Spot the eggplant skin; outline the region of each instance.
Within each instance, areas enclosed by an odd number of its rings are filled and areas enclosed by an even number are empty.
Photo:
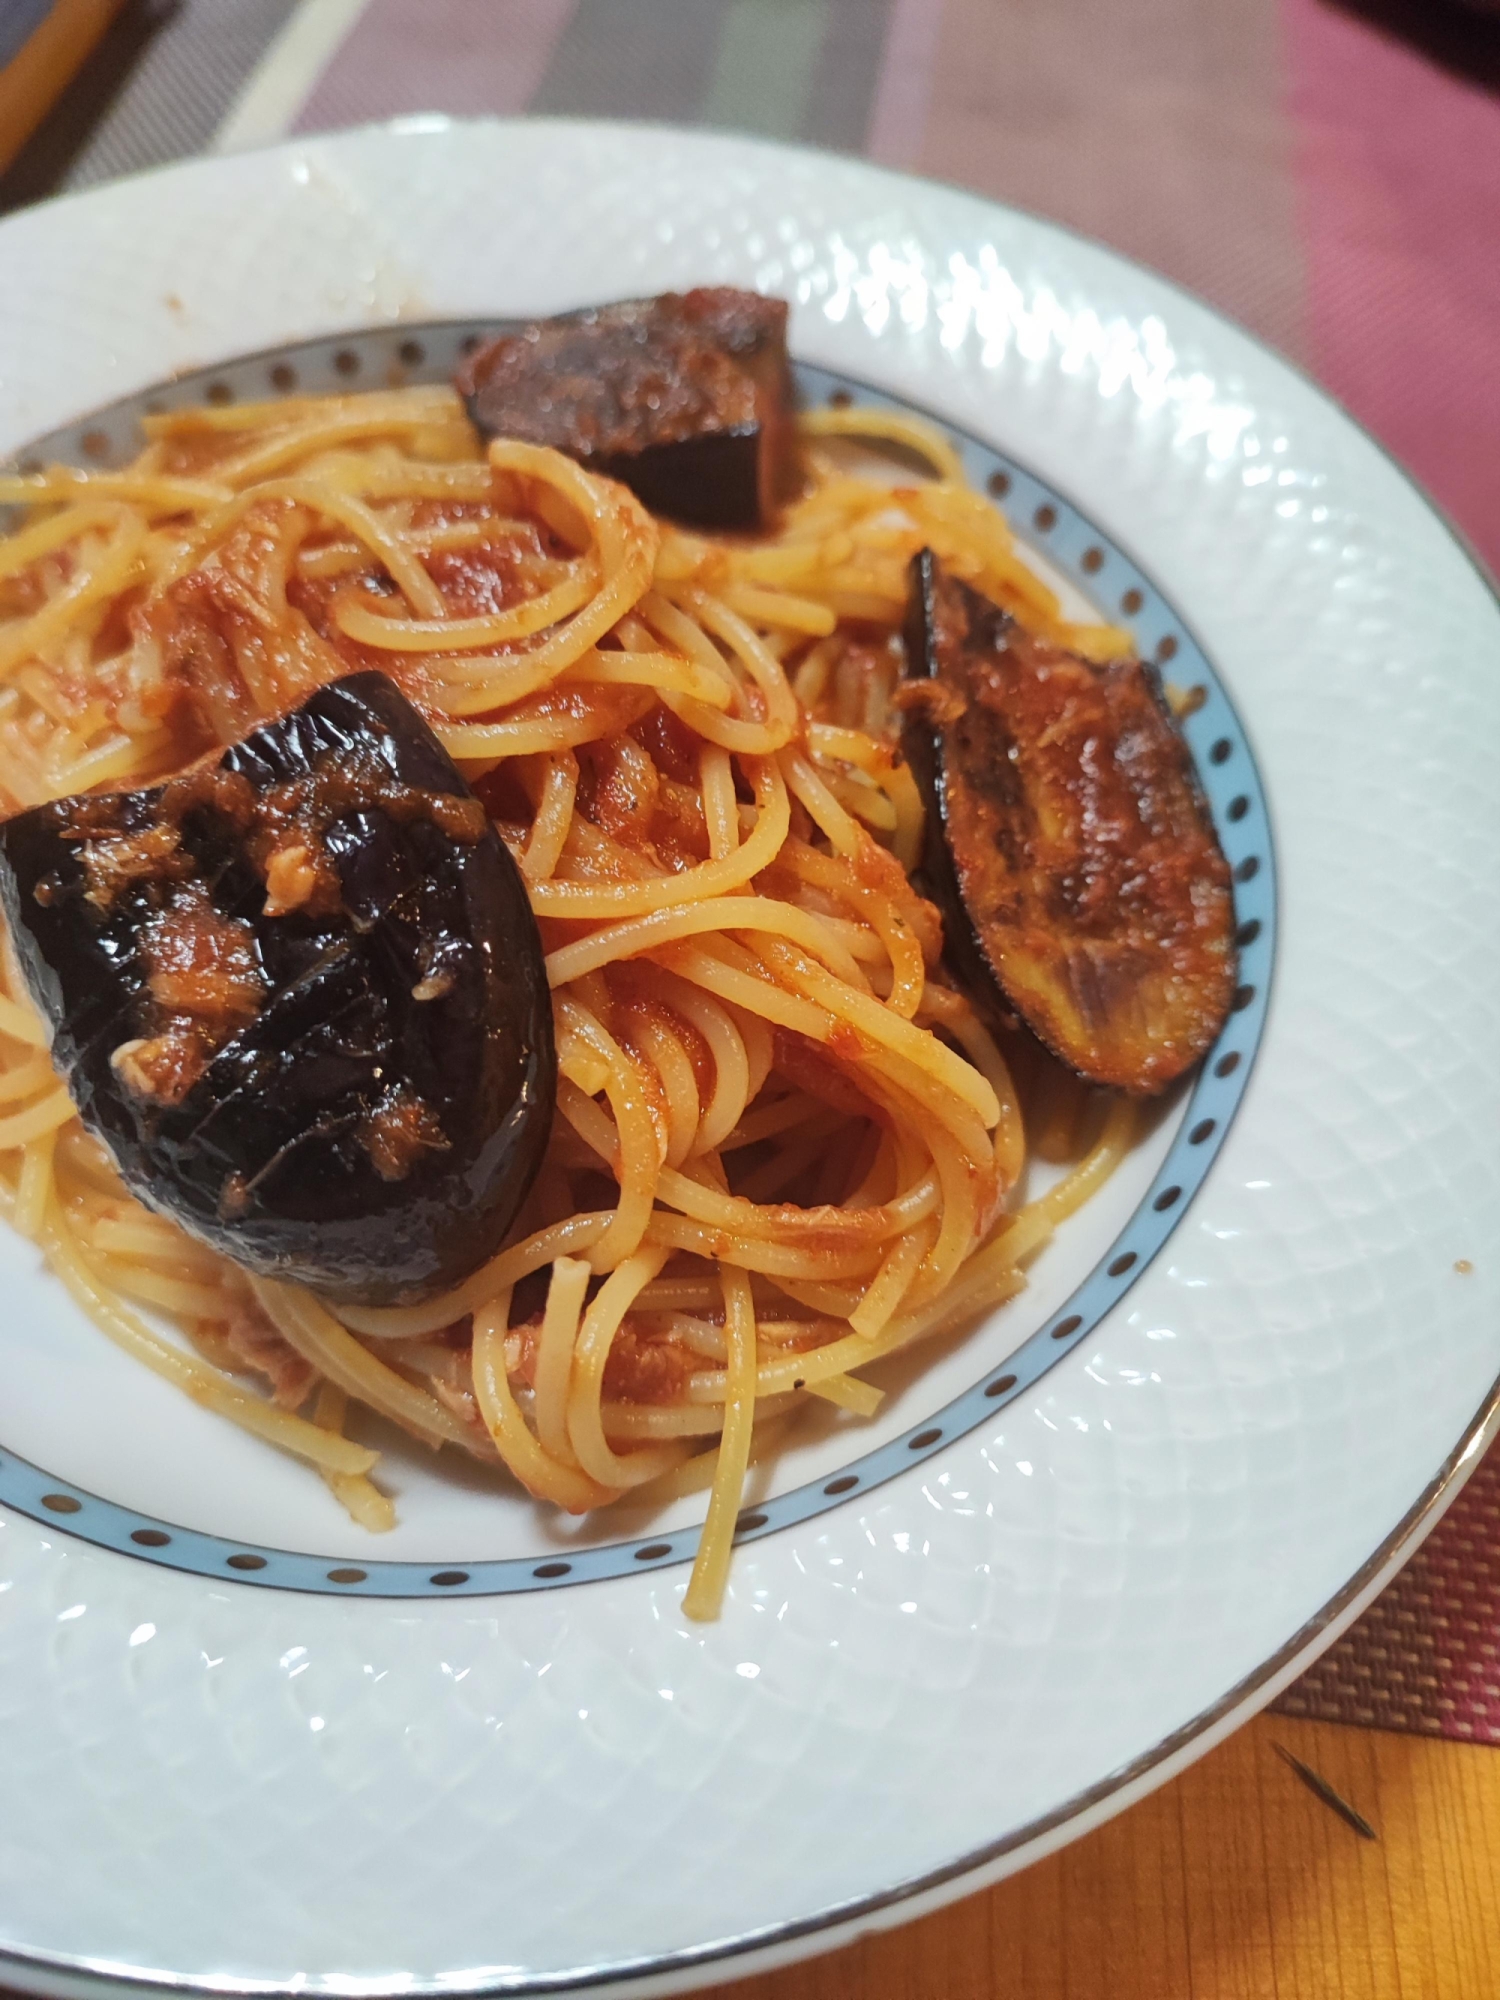
[[[1097,666],[1032,635],[924,551],[912,563],[902,744],[927,808],[923,868],[943,915],[947,953],[957,975],[992,1014],[1013,1011],[1064,1062],[1090,1082],[1145,1096],[1163,1091],[1213,1044],[1229,1010],[1237,976],[1231,882],[1187,749],[1168,711],[1155,672],[1134,659]]]
[[[552,1017],[539,934],[518,872],[479,804],[426,724],[386,675],[367,671],[327,685],[208,764],[147,791],[84,796],[29,810],[0,826],[0,893],[31,991],[54,1032],[52,1051],[86,1126],[106,1142],[135,1193],[252,1272],[310,1286],[334,1302],[382,1305],[418,1302],[460,1282],[498,1249],[529,1188],[548,1138],[556,1088]],[[293,886],[293,905],[274,913],[266,875]]]
[[[652,511],[699,527],[748,531],[764,525],[799,484],[794,395],[786,344],[786,303],[724,286],[587,309],[530,324],[487,342],[460,365],[455,381],[477,429],[487,437],[503,436],[560,449],[592,469],[625,483]]]

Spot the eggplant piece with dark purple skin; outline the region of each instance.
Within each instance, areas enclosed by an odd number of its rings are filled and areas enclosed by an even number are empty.
[[[1229,1009],[1236,979],[1231,882],[1189,757],[1153,670],[1134,659],[1096,665],[1031,634],[924,551],[913,560],[902,744],[927,808],[923,871],[943,916],[949,962],[972,996],[994,1014],[1014,1011],[1055,1055],[1092,1082],[1147,1096],[1165,1089],[1213,1044]]]
[[[0,892],[31,991],[54,1032],[52,1052],[87,1126],[106,1142],[133,1191],[252,1272],[308,1285],[333,1301],[375,1306],[419,1301],[458,1283],[497,1250],[532,1182],[548,1137],[556,1087],[552,1019],[540,939],[519,874],[477,800],[425,723],[387,676],[369,671],[331,683],[211,762],[152,789],[67,799],[22,813],[0,827]]]
[[[556,448],[630,487],[651,510],[695,526],[746,531],[766,524],[799,482],[794,397],[786,343],[786,303],[730,288],[708,288],[576,312],[530,324],[487,342],[461,364],[455,381],[479,432]]]

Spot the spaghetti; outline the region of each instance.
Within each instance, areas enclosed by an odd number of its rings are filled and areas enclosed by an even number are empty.
[[[519,1222],[502,1252],[445,1297],[410,1309],[331,1309],[310,1293],[251,1277],[131,1197],[56,1078],[8,941],[0,997],[0,1201],[110,1338],[209,1408],[309,1462],[363,1527],[392,1524],[372,1449],[344,1435],[351,1402],[423,1439],[502,1463],[531,1494],[571,1511],[710,1488],[708,1516],[685,1607],[696,1618],[718,1609],[745,1471],[810,1400],[869,1416],[881,1398],[863,1371],[882,1356],[970,1322],[1023,1285],[1025,1262],[1109,1172],[1131,1139],[1130,1102],[1081,1091],[1030,1049],[1006,1052],[940,970],[937,916],[907,881],[920,849],[921,807],[890,716],[910,557],[923,546],[1026,624],[1096,659],[1129,645],[1109,627],[1071,625],[937,432],[897,413],[828,409],[804,419],[806,485],[772,534],[750,541],[697,536],[652,518],[628,491],[545,448],[500,440],[483,451],[450,390],[421,389],[176,412],[146,419],[147,447],[127,469],[0,477],[21,524],[0,543],[0,810],[162,776],[356,667],[380,666],[426,714],[518,860],[546,948],[561,1077],[549,1151]],[[877,439],[928,468],[895,484],[847,461],[842,438]],[[1032,1150],[1077,1163],[1041,1198],[1019,1206],[1030,1126]]]

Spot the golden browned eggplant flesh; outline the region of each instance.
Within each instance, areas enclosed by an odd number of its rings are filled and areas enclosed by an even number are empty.
[[[903,746],[928,806],[924,869],[943,914],[950,960],[966,984],[1015,1011],[1043,1042],[1086,1080],[1143,1095],[1160,1092],[1212,1046],[1229,1009],[1236,979],[1231,881],[1186,749],[1151,669],[1132,659],[1097,666],[1023,630],[1014,620],[923,552],[913,563]]]

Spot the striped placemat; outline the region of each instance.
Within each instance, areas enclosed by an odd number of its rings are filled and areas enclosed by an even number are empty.
[[[1197,290],[1309,368],[1422,479],[1493,568],[1500,560],[1500,19],[1434,0],[814,0],[131,0],[87,69],[0,185],[0,208],[212,146],[227,148],[399,114],[548,112],[673,120],[816,142],[961,183],[1100,237]],[[1500,1743],[1500,1459],[1490,1459],[1422,1550],[1368,1614],[1283,1700],[1287,1712]]]

